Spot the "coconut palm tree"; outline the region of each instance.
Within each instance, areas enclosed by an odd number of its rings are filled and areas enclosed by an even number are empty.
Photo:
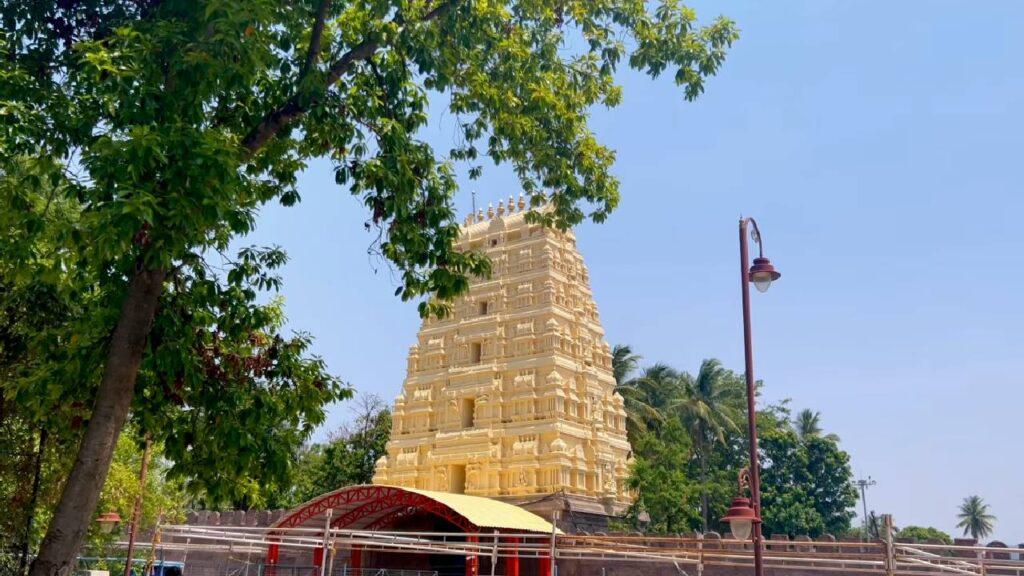
[[[659,430],[664,421],[667,410],[679,395],[681,390],[681,377],[677,371],[665,364],[656,364],[644,369],[640,375],[616,386],[616,390],[623,398],[627,416],[627,431],[632,442],[636,441],[641,433]]]
[[[964,529],[964,535],[969,535],[976,540],[983,538],[992,533],[996,517],[989,513],[987,504],[978,495],[972,495],[964,499],[959,508],[959,512],[957,516],[960,521],[956,526]]]
[[[742,419],[745,391],[742,377],[723,367],[717,359],[706,359],[702,363],[696,378],[684,374],[682,394],[673,404],[672,408],[686,426],[693,442],[695,455],[698,460],[701,484],[705,484],[707,480],[708,461],[716,443],[725,444],[727,433],[739,431],[738,422]],[[701,504],[702,530],[707,531],[710,520],[709,496],[706,489],[701,490]]]
[[[629,345],[623,345],[619,344],[614,346],[612,353],[612,371],[617,386],[625,383],[634,372],[638,369],[641,356],[634,353]]]
[[[805,442],[811,438],[820,437],[837,442],[840,440],[838,436],[831,433],[823,435],[823,431],[820,424],[821,420],[821,412],[804,409],[797,414],[792,423],[800,441]]]
[[[797,435],[801,440],[820,435],[822,431],[820,424],[820,412],[807,409],[798,412],[793,422]]]

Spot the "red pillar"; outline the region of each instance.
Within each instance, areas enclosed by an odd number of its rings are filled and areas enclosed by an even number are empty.
[[[466,562],[466,576],[477,576],[478,572],[479,557],[475,554],[467,555]],[[467,541],[475,544],[478,540],[477,536],[468,536]]]
[[[357,547],[353,547],[351,554],[351,568],[354,570],[360,570],[362,567],[362,550]]]
[[[319,567],[323,564],[324,554],[324,549],[321,547],[316,547],[313,551],[313,566]]]
[[[512,550],[513,554],[507,558],[507,576],[519,576],[519,558],[518,549],[519,537],[510,537],[509,541],[512,546]]]
[[[539,556],[539,576],[551,576],[551,558],[545,555]]]
[[[276,576],[277,573],[276,568],[279,558],[279,544],[273,543],[268,546],[266,559],[267,569],[265,573],[269,576]]]

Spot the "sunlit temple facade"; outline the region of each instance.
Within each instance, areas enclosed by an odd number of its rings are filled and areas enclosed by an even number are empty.
[[[458,248],[485,252],[492,262],[492,277],[472,282],[469,292],[455,302],[450,317],[425,320],[409,353],[407,378],[394,406],[392,435],[385,455],[378,462],[373,483],[514,500],[560,492],[600,504],[610,514],[619,514],[631,499],[625,485],[631,451],[626,435],[623,400],[614,390],[610,346],[606,343],[589,284],[588,272],[571,233],[526,223],[524,198],[509,201],[466,218]]]

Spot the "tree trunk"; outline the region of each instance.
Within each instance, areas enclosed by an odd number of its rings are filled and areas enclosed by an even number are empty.
[[[134,273],[115,328],[111,336],[106,362],[90,420],[73,466],[36,560],[32,564],[29,576],[68,576],[75,567],[77,554],[95,510],[113,455],[117,440],[125,422],[131,405],[135,382],[166,274],[164,269],[140,269]]]
[[[25,531],[22,551],[20,559],[18,572],[19,576],[24,574],[30,552],[35,513],[40,488],[42,463],[45,453],[45,448],[47,440],[47,430],[43,427],[39,432],[38,450],[36,456],[35,467],[30,499],[28,507]]]

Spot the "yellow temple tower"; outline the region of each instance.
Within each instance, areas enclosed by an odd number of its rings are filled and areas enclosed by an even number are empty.
[[[373,483],[491,497],[514,502],[536,501],[540,496],[559,493],[574,499],[578,510],[618,516],[631,501],[625,485],[631,449],[626,436],[624,402],[614,390],[610,346],[606,343],[590,287],[588,273],[571,231],[565,232],[526,223],[523,196],[467,217],[458,245],[461,250],[484,251],[492,262],[492,278],[472,281],[469,291],[455,302],[449,318],[425,320],[408,355],[407,377],[394,405],[392,434],[385,455],[377,463]]]

